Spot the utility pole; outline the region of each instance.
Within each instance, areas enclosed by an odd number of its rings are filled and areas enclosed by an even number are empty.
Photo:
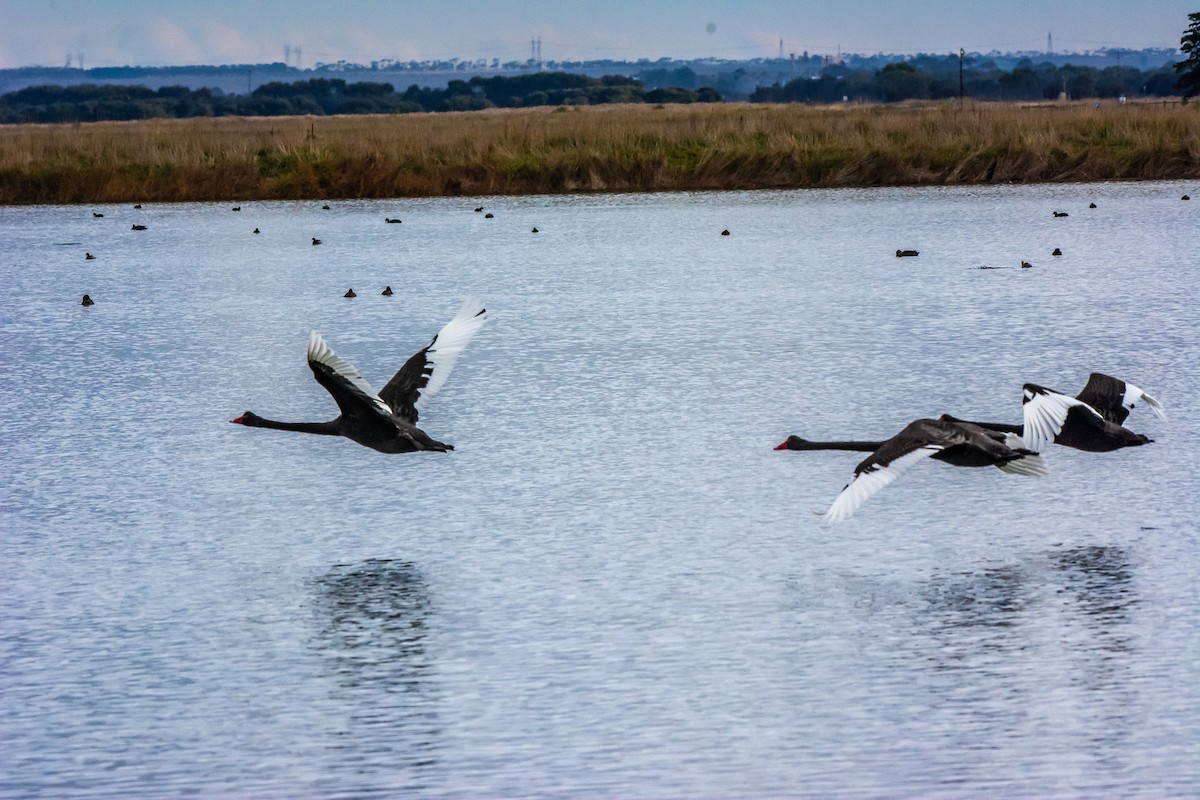
[[[964,109],[965,90],[963,64],[965,54],[964,49],[960,47],[959,62],[960,104],[960,112]]]

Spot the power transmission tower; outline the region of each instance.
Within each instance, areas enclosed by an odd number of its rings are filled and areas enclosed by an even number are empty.
[[[963,65],[965,53],[964,49],[960,47],[959,60],[959,72],[960,94],[960,112],[964,107],[965,90]]]
[[[1053,52],[1052,39],[1052,32],[1048,32],[1047,37],[1047,53],[1052,55],[1054,51]]]

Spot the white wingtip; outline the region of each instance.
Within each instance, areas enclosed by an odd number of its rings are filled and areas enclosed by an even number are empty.
[[[996,466],[1007,474],[1032,477],[1046,477],[1049,473],[1049,468],[1041,454],[1030,454]]]
[[[1004,435],[1004,442],[1007,447],[1011,449],[1022,449],[1026,448],[1026,444],[1023,438],[1018,434],[1011,432],[1006,432]]]
[[[1029,454],[1004,464],[997,465],[999,469],[1009,474],[1025,476],[1043,477],[1049,474],[1049,468],[1042,456],[1038,454]],[[1006,432],[1005,437],[1005,444],[1009,449],[1016,450],[1028,449],[1022,437],[1012,432]]]
[[[1145,392],[1141,388],[1126,382],[1126,389],[1123,403],[1131,409],[1135,406],[1136,402],[1143,402],[1150,407],[1153,412],[1161,419],[1166,420],[1167,416],[1164,408],[1160,402]]]
[[[418,410],[423,410],[428,401],[438,392],[447,379],[456,359],[473,337],[483,326],[487,319],[487,313],[482,301],[473,297],[467,297],[454,317],[437,334],[430,346],[426,356],[432,367],[428,383],[421,390],[420,395],[415,404]]]
[[[875,465],[856,474],[851,482],[847,484],[824,515],[824,520],[829,523],[839,522],[848,518],[869,498],[897,479],[900,475],[913,465],[925,460],[944,448],[934,445],[925,445],[894,460],[886,466]]]
[[[1162,404],[1148,394],[1143,393],[1142,398],[1146,403],[1159,418],[1163,420],[1167,420],[1167,414]]]

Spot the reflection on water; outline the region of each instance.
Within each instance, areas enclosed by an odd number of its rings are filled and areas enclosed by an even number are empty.
[[[1025,576],[1019,568],[1011,566],[989,568],[978,572],[940,578],[935,576],[924,591],[930,613],[934,615],[935,625],[939,627],[1008,627],[1015,624],[1021,611],[1027,604],[1029,598],[1022,595],[1026,590]]]
[[[1043,556],[968,573],[932,576],[920,592],[925,605],[917,615],[917,644],[931,668],[931,679],[940,703],[939,713],[964,735],[986,743],[999,752],[1011,751],[1010,759],[1025,760],[1032,774],[1049,768],[1054,756],[1028,744],[1053,730],[1058,742],[1076,742],[1076,748],[1119,773],[1124,767],[1139,700],[1134,674],[1135,648],[1132,608],[1138,601],[1130,552],[1119,546],[1085,546],[1053,551]],[[979,702],[985,686],[992,700]]]
[[[1081,611],[1086,614],[1103,618],[1110,623],[1129,623],[1129,607],[1138,601],[1132,583],[1133,573],[1129,554],[1124,548],[1092,546],[1069,549],[1053,555],[1052,563],[1068,578],[1063,588],[1072,594]]]
[[[934,628],[985,627],[1009,628],[1021,624],[1027,614],[1046,613],[1041,603],[1049,591],[1064,604],[1061,611],[1081,615],[1080,621],[1100,636],[1112,637],[1112,626],[1129,622],[1128,608],[1137,601],[1129,555],[1124,548],[1110,546],[1088,546],[1056,551],[1050,554],[1045,565],[1037,563],[1003,565],[968,573],[932,576],[923,593]]]
[[[356,565],[339,565],[314,580],[317,632],[311,646],[327,660],[327,675],[334,680],[333,697],[346,716],[333,725],[331,749],[347,750],[347,757],[392,770],[405,768],[418,770],[435,765],[439,738],[438,695],[430,680],[432,660],[427,650],[428,628],[433,609],[422,574],[413,564],[401,561],[372,559]]]
[[[946,637],[961,629],[998,629],[991,634],[972,633],[988,639],[988,646],[1022,648],[1026,643],[1020,629],[1048,615],[1061,615],[1089,639],[1087,650],[1100,646],[1111,652],[1126,649],[1130,634],[1119,627],[1130,622],[1129,609],[1137,600],[1129,554],[1124,548],[1108,546],[1086,546],[1051,552],[1045,560],[996,566],[972,572],[932,576],[921,593],[926,605],[924,618],[934,635]]]
[[[1129,554],[1121,547],[1077,547],[1050,554],[1048,572],[1038,564],[1006,565],[956,575],[932,577],[924,592],[929,611],[939,627],[1007,627],[1018,625],[1027,609],[1034,610],[1048,586],[1086,616],[1101,616],[1112,625],[1128,621],[1128,607],[1137,600],[1133,588],[1133,568],[1129,563]]]

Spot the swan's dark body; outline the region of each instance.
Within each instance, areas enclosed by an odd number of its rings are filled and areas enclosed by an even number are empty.
[[[934,459],[962,467],[993,466],[1035,453],[1029,449],[1009,447],[1004,432],[988,429],[944,415],[939,419],[917,419],[889,440],[880,441],[810,441],[793,435],[774,449],[803,451],[818,450],[833,450],[871,452],[872,456],[860,463],[856,469],[856,475],[873,464],[886,466],[896,459],[925,445],[940,445],[944,448],[930,456]]]
[[[1104,419],[1079,405],[1068,410],[1061,428],[1053,438],[1055,444],[1087,452],[1108,452],[1129,447],[1143,445],[1154,441],[1144,435],[1135,433],[1120,425]],[[1020,436],[1024,435],[1025,426],[1000,423],[976,422],[979,427],[999,432],[1010,432]],[[952,422],[966,422],[949,415],[944,415],[940,418]]]
[[[448,452],[453,446],[436,440],[417,427],[419,410],[439,389],[458,355],[486,320],[486,310],[476,301],[468,300],[450,322],[442,328],[429,345],[412,356],[377,395],[353,366],[336,355],[315,331],[310,338],[308,362],[316,380],[330,393],[340,409],[339,417],[327,422],[283,422],[266,419],[248,411],[230,422],[247,426],[325,435],[344,436],[364,446],[389,454],[422,451]]]
[[[1047,470],[1044,463],[1035,451],[1025,447],[1019,437],[965,423],[931,419],[919,419],[910,423],[896,435],[882,442],[854,441],[832,442],[810,442],[793,436],[775,449],[871,451],[870,455],[856,466],[852,480],[843,490],[825,515],[828,521],[839,521],[847,518],[865,501],[913,465],[928,457],[959,467],[978,467],[995,466],[1007,472],[1023,475],[1045,475]]]
[[[1123,448],[1144,445],[1154,440],[1125,428],[1123,424],[1136,402],[1145,402],[1161,417],[1166,417],[1160,404],[1138,387],[1114,377],[1099,373],[1092,373],[1085,387],[1074,399],[1035,384],[1025,384],[1023,402],[1026,412],[1027,423],[1021,425],[987,422],[972,422],[977,426],[990,430],[1013,433],[1024,437],[1029,414],[1052,407],[1055,419],[1046,421],[1053,431],[1052,441],[1059,445],[1090,452],[1109,452]],[[965,422],[949,415],[943,415],[943,420]]]
[[[330,422],[281,422],[263,418],[247,410],[232,422],[250,427],[268,428],[322,435],[343,436],[362,445],[385,453],[394,454],[422,451],[446,452],[454,449],[453,445],[436,441],[414,425],[398,418],[390,425],[369,415],[345,412]]]

